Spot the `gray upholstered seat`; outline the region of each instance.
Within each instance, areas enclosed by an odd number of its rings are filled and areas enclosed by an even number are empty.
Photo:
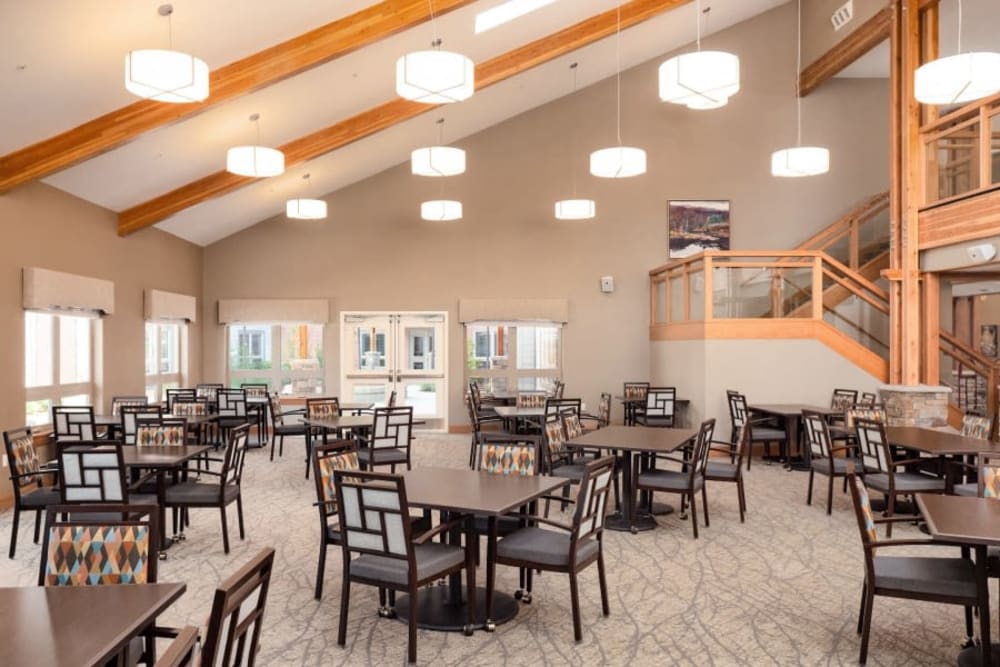
[[[31,508],[31,509],[48,507],[48,505],[60,503],[60,494],[58,489],[48,487],[44,487],[32,491],[21,496],[21,506],[25,508]]]
[[[975,566],[971,560],[958,558],[902,557],[876,556],[874,560],[875,588],[885,588],[938,596],[949,596],[974,598],[977,594]]]
[[[585,463],[577,463],[573,464],[564,464],[554,468],[551,473],[553,476],[573,480],[579,480],[583,477],[586,467]]]
[[[638,478],[638,482],[641,487],[647,487],[657,490],[680,492],[688,488],[689,484],[689,473],[685,472],[670,470],[657,470],[648,472],[641,473]],[[695,490],[701,489],[705,480],[699,475],[694,478],[694,486]]]
[[[931,477],[917,473],[898,472],[894,474],[896,492],[908,493],[921,492],[945,492],[945,480]],[[865,484],[869,487],[878,491],[887,492],[889,488],[889,476],[885,473],[865,474]]]
[[[784,440],[786,436],[785,432],[780,429],[754,426],[752,430],[753,441],[773,441]]]
[[[408,564],[406,560],[366,554],[350,561],[350,574],[355,577],[402,586],[407,586]],[[465,553],[462,547],[431,542],[426,544],[414,546],[414,556],[416,561],[418,582],[432,577],[436,574],[465,562]]]
[[[847,474],[847,464],[850,459],[839,457],[832,457],[834,474]],[[811,463],[813,469],[824,474],[828,473],[830,469],[830,459],[814,460]]]
[[[497,555],[503,558],[558,567],[569,566],[570,533],[534,527],[528,527],[500,540],[497,547]],[[585,561],[598,553],[599,545],[596,540],[588,538],[577,544],[577,562]]]
[[[963,483],[954,485],[953,490],[954,495],[970,497],[978,497],[978,484],[973,482],[974,483]]]
[[[165,491],[165,499],[168,505],[175,503],[189,504],[194,503],[211,503],[217,501],[219,497],[219,485],[215,484],[190,481],[167,487]],[[228,484],[225,488],[225,500],[227,504],[236,499],[239,494],[239,488]]]
[[[517,530],[521,527],[521,519],[515,516],[500,516],[497,521],[497,535],[502,536],[507,535]],[[473,516],[473,527],[476,533],[480,535],[488,535],[488,517],[482,516]]]
[[[360,461],[367,463],[373,458],[375,465],[381,464],[406,463],[407,459],[407,455],[406,451],[402,449],[385,447],[386,448],[375,448],[373,451],[366,448],[359,450],[358,455]]]
[[[706,467],[706,477],[710,479],[719,480],[736,480],[738,476],[738,471],[739,465],[722,461],[716,461],[708,460]]]

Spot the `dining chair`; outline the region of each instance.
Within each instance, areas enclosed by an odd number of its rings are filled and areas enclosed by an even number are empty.
[[[770,463],[770,443],[777,443],[780,451],[781,444],[787,440],[787,435],[784,429],[776,427],[771,420],[763,417],[751,418],[749,412],[745,395],[732,390],[727,390],[727,399],[731,421],[731,441],[733,445],[731,457],[735,458],[736,440],[742,426],[751,421],[753,422],[751,446],[746,455],[747,469],[750,469],[752,457],[752,445],[761,442],[764,446],[764,456],[766,461]]]
[[[280,398],[276,391],[269,395],[270,406],[271,434],[270,461],[274,461],[275,441],[279,441],[279,457],[283,456],[284,437],[304,437],[306,433],[306,425],[299,420],[306,411],[302,408],[287,410],[282,409]],[[296,416],[296,421],[285,421],[286,417]]]
[[[149,402],[147,396],[143,395],[130,395],[126,396],[116,396],[112,397],[111,406],[111,416],[118,416],[122,407],[127,406],[146,406]]]
[[[250,423],[250,416],[247,409],[246,394],[243,389],[218,389],[216,396],[217,400],[216,411],[218,417],[216,421],[222,440],[227,442],[229,433],[234,429]]]
[[[635,416],[635,423],[649,427],[674,427],[676,399],[676,387],[648,387],[644,409]]]
[[[852,462],[856,448],[852,445],[833,446],[825,416],[814,411],[803,410],[802,415],[807,443],[810,449],[811,457],[807,495],[807,505],[811,505],[815,474],[820,474],[828,477],[828,498],[826,510],[828,515],[832,514],[832,497],[835,478],[846,478],[849,468],[853,470]]]
[[[546,403],[549,398],[544,391],[518,391],[516,398],[516,407],[524,409],[544,408]]]
[[[335,471],[334,476],[343,554],[342,592],[337,642],[341,647],[346,644],[351,584],[356,583],[409,593],[408,642],[408,661],[417,662],[418,589],[435,581],[465,569],[468,618],[464,633],[471,636],[476,619],[476,587],[472,543],[474,539],[467,517],[459,516],[415,537],[408,517],[410,513],[403,476],[389,474],[355,471]],[[438,534],[461,529],[465,536],[465,546],[430,541]]]
[[[718,445],[710,445],[709,449],[710,453],[705,469],[705,482],[714,481],[734,483],[737,488],[739,510],[741,523],[745,522],[745,513],[747,509],[742,465],[744,457],[748,455],[752,438],[752,424],[748,421],[741,429],[736,439],[736,448],[734,454],[732,444],[723,442]],[[729,462],[711,457],[711,452],[716,452],[732,458]]]
[[[473,400],[471,394],[466,396],[465,402],[470,423],[472,430],[472,435],[469,458],[469,464],[470,468],[474,466],[480,436],[483,432],[483,426],[490,424],[502,424],[502,418],[494,413],[492,416],[481,416],[474,406]]]
[[[886,507],[884,516],[890,517],[894,515],[897,496],[912,496],[917,493],[944,493],[946,489],[946,480],[919,472],[899,471],[898,468],[925,463],[923,459],[894,459],[885,432],[884,422],[859,417],[855,423],[857,443],[863,461],[865,486],[878,491],[886,497]],[[887,538],[892,536],[892,523],[887,523]]]
[[[201,667],[255,666],[260,650],[260,641],[271,576],[273,571],[275,550],[268,546],[220,584],[215,593],[206,631],[201,646],[200,663]]]
[[[995,418],[968,413],[963,416],[961,435],[967,437],[983,440],[991,440],[994,432],[995,424]]]
[[[603,530],[607,507],[607,499],[614,468],[614,459],[609,456],[587,463],[574,501],[575,507],[572,523],[568,525],[540,516],[522,517],[531,523],[504,537],[497,544],[496,563],[527,570],[526,593],[530,601],[534,570],[566,573],[569,577],[574,636],[577,642],[582,641],[582,630],[578,583],[579,573],[592,564],[597,564],[603,616],[610,614],[603,551]],[[489,585],[495,587],[495,569]],[[547,525],[557,530],[546,529]]]
[[[186,422],[184,418],[172,417],[160,417],[162,418],[146,419],[140,418],[136,420],[135,445],[140,447],[145,446],[182,446],[186,444]]]
[[[199,398],[194,388],[168,388],[165,390],[166,404],[166,412],[173,414],[175,405],[178,400],[189,401],[195,401]]]
[[[373,424],[369,431],[366,446],[359,451],[359,459],[364,467],[369,470],[377,466],[390,466],[390,471],[394,473],[396,465],[405,464],[407,470],[411,469],[411,451],[413,412],[412,406],[398,406],[391,408],[376,408],[373,417]]]
[[[582,400],[578,398],[547,398],[544,403],[544,416],[540,419],[536,419],[526,418],[526,420],[533,429],[537,429],[539,433],[543,430],[543,425],[554,420],[561,422],[564,417],[571,415],[578,417],[582,414]]]
[[[210,406],[206,398],[178,396],[174,400],[168,413],[176,417],[193,418],[200,418],[207,417],[210,413]],[[213,421],[202,421],[194,428],[188,427],[187,437],[191,445],[205,444],[215,441],[214,431],[215,425]]]
[[[38,544],[42,512],[49,506],[60,503],[60,494],[58,488],[42,485],[47,474],[56,479],[59,471],[55,468],[43,469],[34,446],[33,435],[29,426],[3,431],[5,451],[10,470],[10,477],[13,495],[13,511],[9,552],[9,558],[14,559],[16,552],[20,513],[24,511],[35,511],[34,542]]]
[[[887,548],[929,546],[940,549],[940,543],[930,540],[881,540],[876,529],[879,524],[885,524],[888,530],[895,522],[911,520],[904,517],[874,518],[865,479],[850,472],[847,477],[864,553],[865,573],[856,632],[861,635],[859,663],[866,664],[875,595],[960,605],[965,608],[966,633],[970,638],[973,633],[972,609],[985,613],[980,613],[981,635],[984,641],[989,641],[989,598],[986,586],[979,581],[972,559],[962,557],[922,556],[892,556],[884,555]]]
[[[564,397],[565,389],[565,383],[558,379],[553,381],[553,390],[552,397],[556,399],[561,399]]]
[[[865,406],[875,406],[878,401],[878,398],[876,394],[868,392],[862,392],[858,401],[860,405]]]
[[[199,640],[199,628],[195,626],[187,626],[181,628],[162,654],[156,660],[155,667],[194,667],[197,660],[197,651]]]
[[[142,419],[158,419],[162,416],[163,412],[162,408],[158,405],[126,405],[121,407],[119,412],[121,440],[125,445],[136,445],[136,438],[137,420]]]
[[[715,424],[715,418],[703,421],[699,428],[697,437],[689,458],[680,458],[666,454],[652,454],[646,457],[635,457],[632,477],[636,491],[675,493],[681,495],[681,517],[684,518],[686,503],[690,502],[691,516],[694,538],[698,539],[697,512],[697,493],[701,494],[706,528],[710,526],[705,483],[705,475],[709,451]],[[667,461],[681,465],[681,470],[656,468],[656,461]],[[650,468],[643,471],[641,468],[643,458],[647,458]]]
[[[128,484],[121,443],[112,441],[72,441],[58,444],[60,505],[77,504],[157,504],[156,494],[134,492]],[[145,483],[149,478],[140,478],[135,485]]]
[[[352,439],[334,440],[314,447],[312,460],[314,469],[314,476],[317,499],[315,503],[319,514],[321,537],[314,596],[317,600],[321,599],[324,580],[327,549],[332,545],[341,545],[341,530],[335,519],[338,515],[334,474],[336,470],[357,471],[361,469],[357,454],[357,443]],[[384,601],[380,604],[379,615],[384,615],[383,609],[385,606]]]
[[[590,428],[585,428],[585,430],[594,430],[610,426],[612,394],[608,393],[601,393],[596,414],[584,413],[580,416],[581,420],[585,422],[590,422],[594,425]]]
[[[201,398],[205,398],[210,404],[214,404],[217,401],[218,391],[223,389],[224,385],[221,383],[198,383],[195,388],[196,396]]]
[[[638,414],[644,410],[645,404],[650,383],[648,382],[624,382],[623,387],[623,393],[625,417],[625,425],[633,425]]]
[[[336,418],[342,416],[338,397],[306,398],[305,414],[307,419],[318,420]],[[306,466],[305,477],[309,479],[312,454],[310,448],[315,439],[324,437],[327,429],[317,426],[308,426],[306,441]]]
[[[472,400],[475,409],[480,418],[489,418],[497,416],[494,409],[494,401],[486,401],[482,396],[481,389],[477,382],[473,381],[468,384],[469,390],[469,395]]]
[[[91,441],[96,439],[96,433],[93,406],[52,406],[53,437],[58,441],[69,441],[76,440]]]
[[[189,480],[166,487],[163,506],[174,510],[174,533],[183,535],[178,526],[178,519],[185,523],[185,516],[190,509],[207,508],[219,509],[221,520],[224,551],[227,555],[230,551],[227,516],[227,509],[230,504],[236,503],[240,540],[245,539],[241,485],[249,427],[247,423],[229,430],[223,457],[205,457],[206,469],[199,469],[199,478],[207,476],[217,481]],[[219,464],[217,471],[212,469],[213,464]]]
[[[830,405],[831,410],[841,414],[856,403],[858,398],[858,390],[835,388],[832,393]]]

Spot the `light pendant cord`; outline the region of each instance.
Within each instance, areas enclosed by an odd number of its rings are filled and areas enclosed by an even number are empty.
[[[701,6],[701,0],[697,0],[696,7],[697,42],[697,51],[701,52],[701,19],[702,15]]]
[[[571,182],[574,200],[576,198],[577,190],[577,184],[575,166],[575,156],[577,152],[577,127],[574,122],[571,126],[571,154],[570,161]],[[575,62],[570,65],[572,76],[572,92],[574,95],[577,90],[577,71],[578,63]]]
[[[428,0],[429,10],[429,20],[431,25],[432,35],[432,45],[436,48],[440,47],[441,41],[438,37],[433,6],[433,0]]]
[[[620,51],[621,9],[621,1],[619,0],[617,4],[616,54],[616,76],[617,98],[617,125],[616,133],[619,147],[622,147],[621,130],[621,62]]]
[[[798,0],[797,7],[797,53],[795,77],[796,110],[797,118],[797,146],[801,146],[802,142],[802,118],[800,86],[801,60],[801,22],[802,0]]]
[[[957,51],[958,55],[962,53],[962,37],[963,15],[963,4],[962,0],[958,0],[958,28]]]

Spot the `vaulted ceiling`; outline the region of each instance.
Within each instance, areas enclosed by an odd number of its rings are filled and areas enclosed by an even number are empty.
[[[173,47],[203,57],[216,76],[226,66],[340,20],[329,44],[310,37],[273,61],[290,75],[272,72],[267,59],[257,59],[254,77],[286,77],[262,87],[252,83],[226,100],[191,111],[177,104],[147,132],[124,132],[151,103],[142,103],[115,117],[111,130],[125,133],[126,141],[97,139],[93,147],[70,146],[87,159],[44,175],[44,182],[134,219],[175,189],[185,193],[179,206],[156,207],[143,221],[198,244],[207,245],[283,211],[286,198],[303,195],[302,174],[311,173],[309,191],[314,195],[332,192],[407,160],[411,150],[436,140],[436,119],[445,118],[445,140],[450,143],[571,92],[567,65],[577,61],[580,88],[615,74],[616,50],[612,26],[617,0],[561,0],[489,32],[474,35],[474,16],[501,0],[433,0],[439,14],[433,24],[421,20],[426,2],[365,0],[257,2],[174,0]],[[157,15],[157,0],[46,0],[42,1],[0,0],[0,84],[7,93],[0,100],[0,185],[17,173],[12,161],[17,152],[66,132],[137,102],[123,86],[123,57],[132,48],[167,48],[167,21]],[[477,77],[493,72],[495,82],[461,104],[413,110],[394,103],[394,62],[407,52],[427,48],[435,32],[444,40],[443,48],[464,53],[477,63]],[[621,68],[633,66],[693,41],[695,5],[684,0],[622,0],[623,36],[621,42]],[[259,112],[262,144],[302,146],[301,138],[321,134],[329,143],[299,152],[308,158],[275,178],[221,185],[227,147],[255,140],[249,115]],[[712,0],[706,31],[711,34],[786,2],[782,0]],[[302,48],[321,45],[338,56],[294,73]],[[381,14],[384,36],[358,22]],[[413,26],[394,32],[384,27],[394,22]],[[385,109],[398,112],[392,123],[383,123]],[[71,150],[54,150],[51,154],[72,157]]]

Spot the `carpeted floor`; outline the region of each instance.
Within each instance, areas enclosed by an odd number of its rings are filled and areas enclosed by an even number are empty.
[[[747,476],[748,520],[740,525],[734,486],[715,482],[709,486],[710,526],[694,541],[689,523],[673,515],[659,518],[660,528],[640,534],[606,532],[605,544],[612,615],[601,617],[596,567],[580,577],[584,640],[573,643],[567,579],[550,573],[537,576],[533,604],[522,606],[518,617],[492,634],[477,632],[473,637],[420,630],[417,643],[420,663],[444,665],[745,665],[856,664],[859,642],[855,629],[863,567],[859,537],[848,495],[835,491],[833,516],[825,515],[825,488],[811,508],[804,504],[807,475],[756,462]],[[406,627],[398,621],[377,618],[375,593],[357,585],[353,590],[347,647],[336,646],[341,560],[338,547],[330,550],[323,601],[312,599],[319,531],[312,481],[305,481],[301,441],[289,440],[284,458],[271,464],[264,450],[249,453],[244,485],[248,538],[242,542],[235,538],[235,508],[230,513],[234,547],[229,557],[223,554],[216,510],[193,511],[187,540],[173,547],[159,568],[160,581],[186,581],[187,592],[160,620],[164,625],[204,624],[215,585],[265,545],[275,546],[277,553],[262,642],[261,665],[405,664]],[[961,607],[876,598],[869,665],[953,665],[964,631]],[[415,443],[415,465],[466,466],[469,437],[422,434]],[[40,549],[31,543],[31,521],[23,521],[16,560],[0,559],[0,586],[34,585]],[[498,588],[512,592],[518,583],[516,570],[499,568]],[[0,535],[5,546],[12,513],[0,513]],[[906,524],[894,537],[922,537],[916,529]],[[942,554],[956,551],[935,547]]]

